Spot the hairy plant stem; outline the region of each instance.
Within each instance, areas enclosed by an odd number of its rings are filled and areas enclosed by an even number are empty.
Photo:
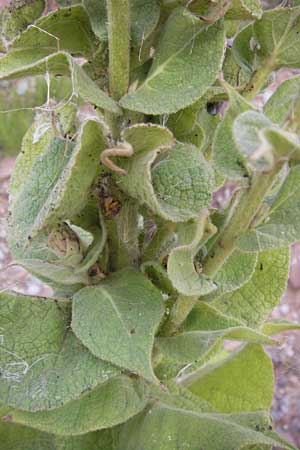
[[[248,229],[259,209],[263,200],[270,189],[282,165],[281,164],[275,166],[272,171],[254,177],[249,188],[243,193],[235,206],[235,209],[233,210],[226,226],[213,247],[206,257],[203,266],[203,273],[208,276],[213,277],[223,265],[227,258],[233,251],[236,239],[245,231]]]
[[[112,97],[117,101],[127,92],[129,84],[130,64],[130,0],[107,0],[108,28],[109,52],[109,90]],[[107,122],[110,127],[112,133],[115,140],[119,138],[121,117],[116,114],[107,112],[105,116]]]
[[[271,188],[278,173],[283,164],[278,164],[270,172],[261,174],[254,177],[249,188],[245,190],[234,204],[234,208],[231,210],[229,219],[223,230],[203,262],[203,269],[202,273],[213,278],[218,271],[223,265],[234,249],[236,240],[241,234],[249,228],[261,205],[264,198]],[[180,327],[188,315],[192,310],[198,301],[198,297],[189,297],[179,296],[171,312],[169,321],[166,324],[164,331],[167,329],[170,334],[174,334]]]
[[[147,247],[143,255],[142,260],[144,262],[157,259],[156,258],[159,250],[163,244],[170,236],[174,231],[176,227],[176,224],[172,222],[166,222],[165,224],[161,223],[158,229],[150,243]]]
[[[271,74],[274,70],[275,69],[274,64],[272,60],[265,62],[264,66],[260,67],[259,69],[255,71],[250,80],[243,93],[243,95],[246,99],[250,100],[254,98],[257,94],[257,93],[261,91]]]

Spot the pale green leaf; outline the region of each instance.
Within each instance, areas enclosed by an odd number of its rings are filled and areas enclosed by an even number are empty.
[[[167,220],[175,222],[186,221],[192,218],[198,218],[203,209],[210,206],[212,191],[214,187],[213,171],[199,149],[189,144],[176,144],[171,147],[174,141],[173,135],[168,129],[155,125],[140,124],[123,130],[123,138],[133,146],[134,154],[130,159],[120,161],[120,165],[126,170],[128,175],[118,177],[118,185],[131,196],[147,206],[156,214]]]
[[[51,12],[47,15],[42,17],[35,22],[33,26],[30,26],[13,41],[9,47],[9,54],[14,54],[14,58],[22,57],[23,52],[32,52],[32,61],[36,61],[41,58],[59,50],[65,50],[75,54],[91,55],[95,50],[95,37],[90,26],[89,20],[86,12],[82,5],[75,5],[70,7],[64,8]]]
[[[99,150],[106,148],[106,140],[99,123],[95,120],[89,120],[82,125],[75,143],[62,137],[54,137],[34,161],[30,173],[35,175],[25,179],[17,197],[11,207],[10,224],[14,231],[15,239],[24,244],[45,227],[53,225],[60,221],[72,218],[84,207],[89,191],[98,171],[97,167]]]
[[[2,7],[0,14],[0,27],[1,41],[0,45],[1,51],[5,49],[7,45],[7,43],[17,36],[21,32],[29,25],[31,24],[42,15],[45,5],[44,0],[31,0],[29,1],[20,2],[16,1],[10,2],[10,6]]]
[[[238,327],[243,324],[238,320],[230,316],[226,316],[216,309],[210,305],[204,302],[199,302],[193,309],[188,316],[184,324],[184,329],[189,331],[198,330],[203,330],[210,331],[223,329],[235,327]]]
[[[255,111],[246,111],[239,115],[235,120],[233,126],[233,133],[236,144],[240,151],[247,159],[247,161],[252,168],[262,171],[271,169],[276,161],[284,159],[300,160],[300,142],[298,137],[295,133],[291,133],[281,129],[277,125],[273,124],[267,116],[261,112]]]
[[[196,271],[194,263],[194,259],[199,249],[200,244],[204,234],[205,219],[202,219],[197,222],[191,222],[181,226],[178,232],[178,246],[170,252],[167,265],[167,273],[175,289],[181,294],[187,296],[197,296],[207,294],[215,290],[217,286],[214,282],[204,275]]]
[[[0,425],[1,445],[6,450],[62,450],[56,447],[54,443],[55,439],[52,435],[37,431],[29,428],[8,423],[4,423],[0,421]],[[69,450],[67,446],[65,450]],[[95,448],[90,450],[96,450]]]
[[[251,72],[259,70],[267,65],[271,71],[285,67],[293,67],[298,68],[300,64],[300,54],[299,49],[300,37],[299,33],[300,25],[300,7],[293,8],[277,8],[269,11],[265,11],[261,19],[251,23],[241,30],[238,34],[233,45],[233,53],[238,63]]]
[[[112,427],[126,421],[143,410],[146,405],[142,383],[136,380],[123,376],[108,381],[81,398],[75,400],[60,408],[55,409],[51,411],[43,411],[34,413],[19,411],[13,411],[9,413],[12,422],[29,426],[36,429],[47,432],[65,436],[72,435],[78,435],[93,431]]]
[[[233,291],[237,289],[247,282],[251,277],[255,269],[257,261],[257,256],[255,253],[249,254],[243,253],[239,250],[235,250],[227,259],[224,264],[216,274],[213,280],[217,284],[218,288],[212,295],[220,295],[224,293]]]
[[[1,369],[0,384],[0,393],[1,401],[7,405],[25,410],[32,411],[56,408],[78,397],[83,393],[117,375],[119,371],[113,366],[94,357],[80,342],[74,335],[69,328],[71,317],[71,305],[69,301],[25,296],[7,292],[3,292],[0,296],[0,328],[3,342],[0,348],[0,365]]]
[[[252,18],[260,19],[263,12],[260,0],[231,0],[230,7],[226,15],[229,19],[239,20],[254,19]]]
[[[251,22],[249,23],[238,32],[234,40],[232,48],[232,53],[237,63],[244,69],[246,73],[252,74],[255,69],[255,48],[257,45],[257,43],[253,37],[253,23]]]
[[[300,79],[298,75],[281,83],[274,93],[267,102],[264,107],[264,112],[270,119],[273,122],[292,131],[299,132],[299,113],[300,91]]]
[[[169,450],[180,449],[197,450],[201,449],[210,450],[220,450],[229,449],[240,450],[249,445],[266,445],[281,446],[285,449],[296,449],[284,441],[278,436],[270,431],[271,425],[269,414],[263,412],[243,414],[206,414],[163,405],[160,405],[130,421],[122,428],[119,438],[117,450]]]
[[[300,234],[299,216],[300,200],[300,196],[299,192],[300,186],[300,166],[292,167],[287,177],[271,206],[268,214],[261,224],[255,228],[244,233],[236,240],[236,245],[244,251],[260,251],[269,248],[280,248],[299,240]]]
[[[286,331],[293,330],[300,330],[300,325],[299,323],[295,323],[282,319],[274,319],[271,321],[267,322],[263,324],[262,328],[262,332],[270,336]]]
[[[260,345],[251,344],[253,345],[247,345],[231,354],[228,358],[218,363],[206,367],[190,375],[184,380],[184,384],[190,388],[192,392],[210,403],[217,411],[225,413],[235,413],[248,411],[269,410],[271,406],[273,396],[274,380],[272,361]]]
[[[120,103],[124,108],[151,114],[159,114],[175,112],[191,104],[201,97],[205,92],[215,81],[221,68],[223,58],[225,33],[221,21],[209,27],[204,27],[203,22],[183,8],[179,8],[169,18],[160,37],[153,64],[145,81],[138,89],[122,98]],[[206,64],[202,64],[205,58]]]
[[[279,302],[285,290],[289,271],[289,248],[283,248],[278,250],[266,250],[259,254],[256,269],[251,279],[239,289],[231,293],[226,294],[212,302],[212,306],[229,316],[232,316],[251,327],[258,327]]]
[[[264,130],[272,127],[272,123],[263,113],[249,110],[242,113],[236,118],[233,124],[233,136],[238,149],[245,157],[250,165],[255,169],[262,171],[272,168],[274,161],[272,150],[264,138],[263,130]]]
[[[76,335],[95,356],[113,363],[119,366],[135,372],[152,381],[155,379],[151,363],[152,349],[155,333],[164,313],[163,300],[160,292],[138,271],[128,268],[114,274],[104,280],[98,286],[87,287],[76,293],[73,299],[73,312],[72,327]]]
[[[0,426],[1,444],[5,450],[88,450],[114,450],[112,439],[112,434],[111,430],[107,430],[96,432],[88,433],[81,436],[72,437],[72,436],[65,437],[57,436],[22,426],[9,423],[4,423],[0,421]]]
[[[160,15],[160,11],[159,2],[156,0],[131,0],[131,36],[132,42],[135,47],[140,47],[155,28],[157,26]],[[88,13],[94,33],[100,39],[105,41],[108,39],[107,34],[107,19],[106,4],[105,0],[83,0],[83,3]]]
[[[276,342],[271,339],[267,336],[250,328],[244,327],[234,327],[230,328],[211,331],[185,331],[181,334],[172,337],[156,338],[156,345],[159,351],[169,359],[171,359],[181,364],[187,364],[201,361],[206,362],[212,354],[213,354],[219,349],[225,340],[238,341],[242,341],[267,345],[275,345]]]
[[[216,130],[212,145],[212,156],[215,167],[221,174],[229,178],[238,179],[247,176],[247,171],[245,165],[245,158],[239,151],[235,143],[232,128],[234,121],[239,114],[253,108],[250,104],[231,87],[225,84],[229,97],[230,105],[225,114],[222,122],[218,126]]]
[[[47,56],[43,53],[33,49],[25,50],[15,52],[11,52],[0,58],[0,79],[11,79],[22,78],[28,76],[44,75],[47,73],[55,75],[70,75],[72,80],[73,95],[77,94],[85,101],[112,112],[116,113],[120,113],[120,109],[116,103],[104,92],[96,84],[73,59],[69,54],[62,51]]]
[[[298,68],[300,64],[300,50],[299,52],[300,37],[299,33],[300,27],[300,7],[293,8],[279,8],[264,12],[261,20],[255,22],[253,26],[254,37],[257,43],[255,51],[258,64],[265,64],[266,60],[270,62],[275,70],[285,66]]]
[[[152,283],[156,286],[162,291],[168,293],[174,293],[176,292],[169,278],[167,273],[160,263],[154,261],[149,261],[142,264],[141,267],[142,272],[150,279]]]

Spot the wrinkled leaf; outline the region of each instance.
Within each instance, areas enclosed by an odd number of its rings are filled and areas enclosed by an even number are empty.
[[[212,157],[217,170],[223,175],[229,178],[236,179],[242,178],[247,175],[247,171],[245,167],[245,158],[239,151],[235,143],[232,129],[234,121],[239,114],[252,108],[251,104],[249,103],[232,88],[226,84],[226,88],[229,96],[230,105],[225,114],[222,122],[218,126],[216,130],[212,145]]]
[[[69,54],[61,51],[48,56],[31,50],[23,50],[19,52],[11,52],[0,58],[0,79],[14,79],[29,76],[43,75],[47,73],[55,75],[70,75],[72,81],[73,95],[77,94],[85,101],[112,112],[119,114],[120,110],[117,104],[93,82],[80,66],[76,64]]]
[[[262,171],[271,169],[277,161],[289,159],[300,160],[300,142],[297,135],[280,129],[278,126],[273,124],[268,117],[261,112],[255,111],[246,111],[238,116],[234,122],[233,131],[235,142],[241,153],[247,157],[247,161],[252,168]]]
[[[180,227],[178,234],[178,246],[170,252],[167,265],[167,270],[168,276],[176,290],[183,295],[188,296],[196,296],[208,294],[216,289],[217,285],[207,277],[196,271],[194,263],[194,259],[197,253],[200,244],[204,234],[206,219],[204,218],[196,222],[191,222]]]
[[[0,384],[0,393],[1,401],[7,405],[29,411],[33,411],[56,408],[78,397],[83,393],[117,375],[119,371],[113,366],[94,357],[80,342],[69,329],[71,317],[71,304],[66,300],[59,300],[36,297],[28,297],[4,291],[0,296],[0,326],[3,343],[0,347],[0,365],[1,369]]]
[[[186,221],[192,218],[198,218],[204,208],[209,207],[211,200],[211,194],[214,186],[213,171],[201,153],[199,149],[191,145],[178,143],[172,146],[174,137],[168,129],[155,125],[140,124],[124,130],[123,138],[133,146],[134,154],[130,159],[121,161],[122,167],[127,171],[128,175],[118,177],[118,183],[121,188],[134,198],[145,204],[156,214],[167,220],[175,222]]]
[[[253,343],[260,343],[266,345],[273,345],[276,343],[261,333],[246,327],[237,327],[233,328],[223,329],[211,331],[185,331],[181,334],[171,337],[157,338],[156,343],[157,349],[167,357],[181,364],[185,364],[202,361],[204,362],[219,349],[225,340],[252,342]]]
[[[239,450],[248,445],[279,445],[286,449],[294,449],[294,447],[283,441],[280,437],[268,430],[271,426],[269,414],[263,412],[243,414],[204,414],[164,405],[160,405],[128,422],[122,429],[118,441],[117,450],[164,450],[174,450],[174,448],[185,448],[191,450],[198,450],[202,448],[206,450],[221,450],[233,448]],[[156,430],[160,430],[159,435]]]
[[[278,303],[286,287],[289,268],[289,249],[284,248],[279,250],[266,250],[259,254],[256,269],[251,279],[239,289],[231,293],[226,294],[212,302],[212,306],[229,316],[232,316],[251,327],[255,327],[259,326]]]
[[[142,46],[144,41],[151,33],[155,28],[157,26],[160,14],[160,8],[157,0],[131,0],[131,37],[133,45],[136,47]],[[83,3],[88,13],[94,33],[101,40],[107,40],[107,19],[106,4],[104,0],[83,0]]]
[[[122,98],[120,103],[124,108],[151,114],[159,114],[175,112],[191,104],[201,97],[205,92],[215,81],[221,68],[224,49],[224,28],[220,21],[206,29],[202,22],[183,8],[178,8],[168,20],[159,41],[153,64],[145,81],[138,89]],[[203,58],[207,63],[203,65]]]
[[[151,363],[152,348],[154,339],[154,335],[164,312],[162,297],[159,291],[138,271],[128,268],[114,274],[103,281],[97,286],[87,287],[76,293],[73,299],[73,312],[72,327],[76,335],[94,355],[129,370],[134,371],[151,381],[155,380]]]
[[[43,0],[29,0],[22,2],[14,1],[9,3],[11,4],[1,9],[0,16],[0,31],[1,39],[0,48],[2,52],[5,48],[6,50],[7,43],[17,36],[21,32],[29,25],[39,18],[44,10],[45,4]]]
[[[188,376],[184,384],[190,388],[192,392],[210,403],[218,412],[229,413],[235,413],[248,411],[269,410],[271,406],[273,396],[274,380],[272,361],[260,345],[247,345],[233,353],[226,359]]]
[[[96,120],[89,120],[83,124],[75,144],[71,141],[62,137],[54,137],[43,150],[33,163],[31,172],[35,176],[26,178],[12,206],[10,222],[16,237],[21,242],[27,242],[46,226],[54,225],[58,221],[69,219],[81,210],[87,200],[90,188],[97,174],[97,166],[99,150],[106,148],[106,141],[99,124]]]
[[[299,132],[299,114],[300,92],[300,79],[298,75],[281,83],[274,93],[267,102],[264,107],[264,112],[271,121],[285,128],[287,128],[291,131]]]
[[[112,434],[110,430],[107,430],[85,434],[81,436],[71,437],[63,437],[45,433],[26,427],[9,423],[4,423],[0,421],[0,426],[1,444],[5,450],[80,450],[84,449],[93,450],[113,450]]]
[[[280,248],[299,240],[300,234],[299,216],[300,200],[300,167],[295,165],[290,171],[286,179],[271,206],[268,214],[263,222],[255,228],[244,233],[237,239],[236,244],[241,250],[253,252],[263,250],[269,248]]]
[[[18,411],[13,411],[9,413],[12,422],[28,426],[43,431],[65,436],[72,435],[78,435],[93,431],[112,427],[124,422],[144,409],[146,403],[143,393],[143,389],[139,382],[124,376],[108,381],[81,398],[73,401],[62,407],[49,411],[36,412],[34,413]]]
[[[262,327],[262,332],[270,336],[286,331],[293,330],[300,330],[300,325],[299,323],[295,323],[281,319],[273,319],[272,321],[264,323]]]
[[[231,0],[230,8],[227,13],[226,18],[237,20],[243,20],[256,18],[257,19],[261,18],[263,12],[260,0]]]

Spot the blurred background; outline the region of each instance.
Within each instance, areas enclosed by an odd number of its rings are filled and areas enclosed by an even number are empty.
[[[33,107],[43,105],[47,98],[47,86],[44,77],[38,77],[34,79],[29,78],[17,81],[0,81],[0,291],[4,289],[13,289],[20,292],[32,295],[51,295],[51,290],[20,267],[10,266],[11,258],[6,242],[5,218],[7,213],[9,179],[14,166],[15,158],[18,153],[23,135],[31,123],[35,114]],[[276,386],[273,404],[273,415],[278,432],[288,438],[296,445],[300,445],[300,331],[292,331],[281,335],[282,345],[277,348],[267,349],[274,362]],[[293,244],[292,251],[289,284],[280,304],[272,314],[273,317],[286,319],[300,323],[300,243]],[[255,100],[258,105],[262,105],[281,82],[297,74],[300,76],[300,71],[290,70],[281,70],[276,75],[273,82],[264,93]],[[232,186],[228,185],[217,193],[215,200],[217,204],[221,206],[228,201],[232,191]],[[58,98],[62,98],[68,86],[64,86],[64,81],[63,80],[56,86],[52,86],[52,95]],[[276,1],[262,1],[266,6],[273,7],[281,3],[288,5],[288,0],[282,2]],[[48,3],[48,7],[52,9],[56,8],[55,0]],[[0,9],[9,3],[7,0],[0,0]]]

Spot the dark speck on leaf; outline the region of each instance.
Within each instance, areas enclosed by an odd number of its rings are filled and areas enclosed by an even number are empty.
[[[264,270],[263,269],[263,264],[261,262],[260,267],[260,271]]]
[[[213,103],[207,103],[206,109],[207,109],[208,114],[214,116],[218,114],[220,110],[220,107],[221,103],[217,102]]]

